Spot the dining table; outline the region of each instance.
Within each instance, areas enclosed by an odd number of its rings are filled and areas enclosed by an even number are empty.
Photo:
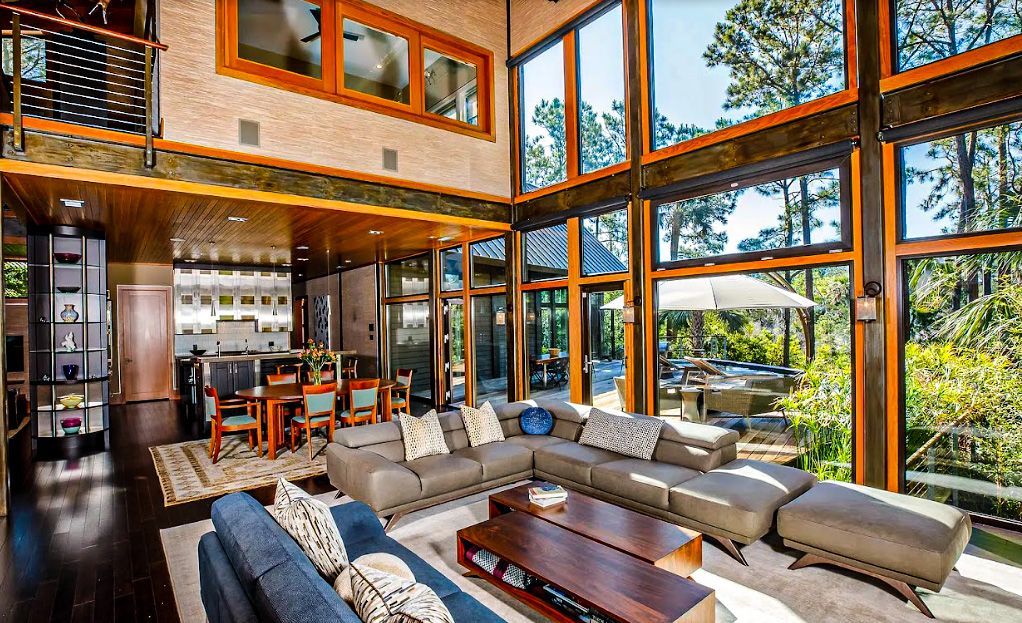
[[[281,384],[259,386],[237,391],[236,395],[240,398],[261,403],[263,411],[266,415],[268,448],[268,458],[273,461],[276,457],[278,445],[283,443],[283,419],[276,416],[278,405],[303,401],[303,385],[299,383],[285,383]],[[404,387],[398,381],[390,379],[380,379],[379,392],[381,403],[381,421],[390,421],[392,412],[391,391]],[[341,379],[336,382],[338,395],[348,395],[349,379]]]

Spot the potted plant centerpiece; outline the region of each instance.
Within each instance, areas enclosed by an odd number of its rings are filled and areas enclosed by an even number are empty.
[[[336,362],[336,358],[333,352],[327,349],[323,342],[316,343],[310,339],[307,343],[306,347],[301,353],[300,358],[302,362],[310,368],[310,374],[313,384],[318,385],[322,384],[322,367],[328,363]]]

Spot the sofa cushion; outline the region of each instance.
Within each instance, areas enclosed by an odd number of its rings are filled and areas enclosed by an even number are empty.
[[[565,440],[559,437],[555,437],[550,435],[518,435],[506,439],[505,443],[513,444],[528,448],[532,451],[542,447],[555,444],[565,443]]]
[[[357,564],[373,568],[373,569],[415,582],[415,576],[405,562],[396,556],[388,553],[374,552],[360,556],[356,559],[338,575],[333,584],[333,588],[342,599],[350,605],[353,601],[351,575],[352,565]]]
[[[364,623],[453,623],[453,617],[441,600],[428,586],[356,563],[352,567],[351,576],[352,594],[355,610]]]
[[[495,442],[502,442],[505,438],[499,420],[490,403],[487,401],[478,409],[466,405],[461,407],[461,413],[469,443],[472,448]]]
[[[662,419],[645,416],[613,415],[593,407],[579,440],[579,444],[610,450],[624,455],[646,460],[651,459],[656,446],[663,423]]]
[[[665,420],[659,436],[664,440],[713,450],[736,444],[740,437],[740,433],[735,430],[711,425],[695,423],[682,420]]]
[[[478,600],[464,592],[459,592],[441,598],[456,622],[487,623],[505,623],[505,620],[481,604]]]
[[[592,467],[592,485],[596,488],[611,494],[659,509],[668,509],[669,490],[676,485],[701,475],[698,471],[679,466],[633,458],[625,458],[620,460],[600,464]]]
[[[591,470],[593,466],[622,459],[622,455],[603,449],[580,445],[573,442],[565,442],[560,444],[545,446],[536,450],[534,454],[535,466],[537,470],[584,485],[592,485]]]
[[[278,479],[273,510],[275,519],[298,544],[325,579],[332,584],[348,565],[348,557],[336,523],[327,505],[314,498],[282,477]]]
[[[332,443],[327,446],[327,465],[329,477],[332,484],[352,497],[371,506],[374,511],[381,512],[418,500],[422,497],[421,484],[417,475],[398,462],[403,460],[403,446],[399,453],[402,458],[389,459],[372,451],[350,448],[338,443]],[[347,541],[342,528],[342,538]]]
[[[404,462],[403,466],[415,473],[419,478],[421,486],[421,497],[426,498],[454,491],[482,483],[482,467],[479,462],[460,456],[445,454],[424,457],[411,461]]]
[[[808,472],[777,464],[744,459],[738,459],[712,471],[672,487],[669,494],[669,508],[673,512],[707,526],[718,528],[744,543],[751,543],[766,534],[772,526],[775,512],[780,507],[811,488],[816,481],[816,477]]]
[[[518,444],[510,444],[505,441],[486,444],[481,446],[460,449],[451,454],[470,459],[481,464],[482,468],[482,481],[489,481],[524,472],[530,472],[533,468],[533,450]]]
[[[541,407],[531,407],[522,411],[519,417],[520,425],[524,434],[531,435],[547,435],[552,431],[554,424],[554,419],[552,413]]]
[[[697,470],[701,472],[708,472],[734,460],[737,456],[737,444],[726,445],[717,449],[710,449],[693,445],[669,441],[662,434],[653,456],[654,461],[670,463]]]
[[[968,515],[951,506],[933,501],[847,483],[827,481],[817,485],[800,497],[782,507],[778,513],[778,532],[783,538],[849,559],[930,582],[929,588],[938,592],[970,539],[971,525]]]
[[[350,558],[356,559],[364,555],[374,553],[385,553],[394,555],[406,563],[414,576],[416,581],[430,586],[442,599],[461,590],[445,575],[389,536],[381,536],[376,538],[361,541],[353,544],[347,543]]]
[[[405,449],[405,461],[411,461],[423,457],[450,454],[436,410],[431,410],[420,418],[403,413],[399,413],[400,422]]]

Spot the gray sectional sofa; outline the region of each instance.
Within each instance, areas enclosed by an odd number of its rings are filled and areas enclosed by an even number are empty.
[[[389,517],[388,528],[409,512],[531,477],[544,479],[699,531],[719,541],[738,561],[746,562],[735,543],[752,544],[772,528],[777,510],[815,485],[815,477],[803,471],[771,463],[736,459],[738,433],[729,429],[686,422],[665,422],[651,462],[576,443],[591,407],[564,402],[543,400],[512,403],[495,408],[507,441],[470,448],[460,412],[449,412],[439,416],[451,454],[406,461],[400,426],[394,422],[338,430],[327,450],[328,475],[333,486],[368,505],[381,517]],[[538,404],[552,413],[555,423],[550,435],[526,435],[518,424],[521,411]]]

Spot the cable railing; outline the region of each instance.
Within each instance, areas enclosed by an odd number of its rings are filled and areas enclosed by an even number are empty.
[[[159,53],[168,48],[161,43],[20,7],[0,3],[0,15],[3,19],[1,100],[13,119],[12,143],[16,150],[24,151],[24,119],[28,117],[45,119],[145,136],[145,165],[151,167],[155,165],[154,137],[159,134],[158,94],[154,77],[158,69]]]

